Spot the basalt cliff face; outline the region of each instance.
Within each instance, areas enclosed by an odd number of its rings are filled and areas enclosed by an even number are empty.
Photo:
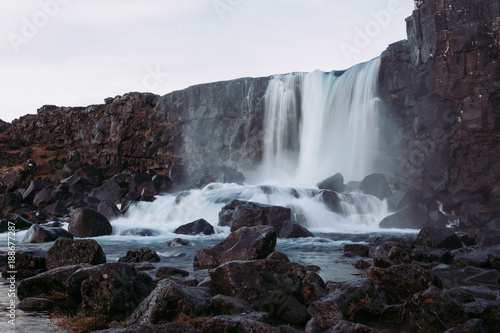
[[[75,151],[79,153],[82,163],[88,163],[100,168],[120,171],[124,169],[139,170],[153,169],[160,170],[165,169],[176,162],[181,162],[190,168],[187,171],[210,165],[224,165],[244,169],[252,166],[261,159],[261,144],[262,122],[264,110],[263,97],[267,86],[268,78],[251,79],[244,78],[231,81],[213,83],[195,86],[163,96],[145,93],[131,93],[107,99],[105,104],[85,107],[67,107],[45,106],[39,109],[37,115],[27,115],[13,122],[10,130],[11,144],[14,148],[28,147],[35,145],[42,146],[63,156]]]
[[[384,143],[392,170],[396,175],[398,182],[404,186],[440,194],[443,199],[458,188],[478,183],[487,184],[493,188],[492,198],[499,198],[500,192],[500,0],[425,0],[416,2],[417,7],[407,21],[407,40],[392,44],[382,55],[380,78],[380,86],[384,107]]]

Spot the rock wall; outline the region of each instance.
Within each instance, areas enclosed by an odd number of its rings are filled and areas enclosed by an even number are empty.
[[[383,142],[386,153],[385,160],[395,174],[397,182],[401,185],[424,191],[438,192],[443,199],[458,188],[476,183],[489,184],[493,189],[493,197],[500,197],[500,49],[500,0],[424,0],[416,2],[416,8],[407,21],[408,40],[392,44],[382,55],[380,86],[384,104]]]
[[[131,93],[107,99],[105,104],[85,107],[67,107],[45,106],[39,109],[37,114],[24,116],[12,123],[10,134],[14,148],[36,145],[42,146],[63,155],[76,151],[80,154],[82,161],[100,168],[143,170],[148,169],[165,169],[175,162],[182,162],[192,171],[203,166],[216,165],[225,165],[242,169],[251,168],[261,157],[261,139],[264,108],[262,99],[267,86],[268,78],[244,79],[200,85],[191,87],[162,96],[146,93]]]

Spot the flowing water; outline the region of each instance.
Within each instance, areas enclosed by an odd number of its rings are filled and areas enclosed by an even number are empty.
[[[258,179],[244,185],[214,183],[203,188],[180,193],[158,196],[154,202],[142,202],[130,208],[125,216],[112,220],[113,235],[95,238],[103,248],[109,262],[119,260],[128,250],[147,247],[156,251],[163,260],[154,266],[167,265],[187,270],[194,277],[201,280],[207,276],[206,270],[194,271],[192,265],[194,254],[198,249],[215,245],[229,234],[229,228],[217,226],[219,212],[224,205],[236,199],[283,206],[291,208],[293,218],[314,233],[315,237],[291,240],[279,239],[276,249],[287,254],[291,260],[307,265],[317,265],[322,268],[318,273],[326,280],[346,280],[359,273],[352,265],[355,259],[343,257],[343,244],[355,242],[370,242],[382,234],[409,232],[405,230],[381,230],[377,224],[389,213],[386,202],[360,192],[355,182],[351,182],[347,193],[339,193],[340,204],[336,211],[329,209],[322,201],[321,193],[314,184],[340,171],[347,181],[356,181],[373,172],[373,162],[377,149],[377,126],[378,100],[376,95],[379,58],[370,62],[356,66],[342,73],[338,72],[326,73],[320,72],[277,75],[271,79],[266,95],[264,158]],[[215,226],[216,234],[209,236],[181,236],[192,245],[169,247],[166,243],[180,236],[173,232],[178,226],[203,218]],[[1,332],[56,331],[47,326],[47,316],[18,311],[18,330],[6,325],[7,317],[3,315],[0,324]],[[0,285],[0,300],[3,309],[8,302],[7,293],[8,286]],[[48,249],[52,244],[19,244],[18,248],[34,247]],[[25,232],[19,232],[18,241]]]

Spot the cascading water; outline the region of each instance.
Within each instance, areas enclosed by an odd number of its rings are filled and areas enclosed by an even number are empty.
[[[339,171],[347,180],[359,180],[373,171],[373,163],[377,146],[377,126],[378,100],[376,93],[380,59],[377,58],[369,62],[352,67],[340,76],[336,72],[326,73],[318,71],[306,74],[277,75],[270,81],[266,95],[266,117],[263,171],[264,177],[288,181],[292,178],[295,183],[311,186]]]

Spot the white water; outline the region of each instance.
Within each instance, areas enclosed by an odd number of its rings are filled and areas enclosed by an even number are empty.
[[[262,173],[266,179],[277,179],[307,186],[313,186],[318,182],[338,172],[342,174],[346,180],[360,180],[365,176],[374,172],[373,163],[377,148],[377,117],[379,105],[377,95],[377,78],[381,60],[377,58],[369,62],[352,67],[339,77],[332,73],[316,72],[305,74],[295,73],[274,76],[269,85],[266,94],[266,120],[263,169]]]

